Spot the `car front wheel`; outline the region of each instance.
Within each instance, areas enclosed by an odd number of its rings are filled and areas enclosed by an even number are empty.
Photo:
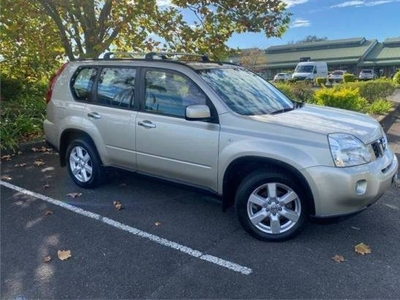
[[[264,241],[281,241],[289,239],[295,236],[304,228],[308,215],[309,209],[302,189],[290,176],[279,172],[255,171],[246,177],[241,183],[236,194],[236,209],[240,223],[248,233],[257,238]]]
[[[69,174],[75,183],[80,186],[84,188],[92,188],[98,185],[103,181],[104,175],[104,171],[102,167],[96,151],[94,146],[89,142],[85,139],[76,139],[71,142],[67,150],[66,163],[68,167]]]

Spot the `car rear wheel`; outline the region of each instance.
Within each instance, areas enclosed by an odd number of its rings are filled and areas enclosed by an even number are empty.
[[[104,171],[102,167],[96,151],[94,146],[89,142],[85,139],[76,139],[71,142],[67,150],[66,163],[68,167],[69,174],[75,183],[80,186],[84,188],[92,188],[98,185],[103,181],[104,177]]]
[[[240,223],[248,233],[257,238],[264,241],[281,241],[289,239],[295,236],[304,228],[308,215],[309,209],[302,188],[289,176],[283,173],[278,172],[256,171],[246,177],[241,183],[237,191],[236,198],[236,209]]]

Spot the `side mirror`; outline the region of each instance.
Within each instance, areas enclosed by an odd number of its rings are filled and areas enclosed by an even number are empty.
[[[211,113],[209,107],[206,105],[191,105],[186,107],[185,115],[185,119],[190,121],[194,121],[209,120],[211,117]]]

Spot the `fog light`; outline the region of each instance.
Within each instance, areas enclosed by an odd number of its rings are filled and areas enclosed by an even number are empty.
[[[355,189],[357,195],[361,195],[365,194],[365,193],[367,189],[367,181],[365,180],[361,180],[357,181]]]

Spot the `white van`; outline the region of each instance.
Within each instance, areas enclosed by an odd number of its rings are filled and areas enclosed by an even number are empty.
[[[298,63],[292,76],[293,79],[302,80],[313,80],[318,77],[327,77],[328,73],[328,69],[327,64],[326,62],[313,62],[310,61],[306,62],[302,62]]]

